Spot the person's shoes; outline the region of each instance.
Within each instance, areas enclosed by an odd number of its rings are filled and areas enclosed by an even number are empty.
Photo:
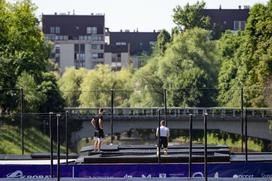
[[[167,151],[164,151],[164,155],[167,155]]]

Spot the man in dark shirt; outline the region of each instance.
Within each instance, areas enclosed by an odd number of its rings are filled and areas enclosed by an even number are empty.
[[[95,139],[94,146],[94,152],[100,152],[101,146],[104,138],[103,123],[103,113],[104,111],[101,107],[99,110],[99,114],[94,118],[92,118],[91,123],[94,128],[95,128],[94,139]]]

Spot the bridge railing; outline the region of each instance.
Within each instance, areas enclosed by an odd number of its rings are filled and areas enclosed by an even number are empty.
[[[179,116],[191,114],[196,115],[204,115],[202,114],[207,113],[211,116],[232,117],[240,117],[241,115],[241,109],[237,107],[208,107],[210,108],[202,107],[170,107],[168,108],[167,109],[167,115],[172,116]],[[161,114],[165,114],[164,111],[164,107],[133,108],[125,107],[114,107],[113,112],[114,116],[154,116],[158,114],[158,110],[160,109],[161,110]],[[70,107],[66,107],[65,109],[70,115],[75,116],[89,116],[91,117],[97,114],[99,108],[93,107],[88,108]],[[247,110],[247,115],[250,117],[272,117],[272,109],[270,108],[246,108]],[[105,111],[105,115],[111,115],[111,108],[109,107],[105,107],[104,109]]]

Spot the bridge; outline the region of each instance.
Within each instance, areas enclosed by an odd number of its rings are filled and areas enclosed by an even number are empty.
[[[155,129],[158,125],[159,109],[160,111],[161,120],[166,117],[168,125],[171,129],[189,129],[189,115],[193,114],[193,125],[194,129],[203,129],[203,117],[204,113],[208,113],[208,129],[215,129],[237,134],[241,134],[241,124],[242,112],[240,108],[220,107],[211,107],[207,108],[196,107],[192,108],[172,107],[167,108],[165,113],[164,107],[138,108],[127,108],[115,107],[113,110],[109,107],[105,107],[105,121],[104,125],[106,134],[110,134],[111,126],[111,117],[113,122],[113,132],[116,133],[130,130],[131,128],[136,129]],[[246,114],[248,122],[248,136],[250,136],[263,139],[272,140],[271,130],[269,129],[270,125],[270,120],[272,120],[272,108],[247,108],[242,111]],[[82,129],[73,133],[72,142],[74,142],[82,138],[92,136],[94,130],[90,128],[90,124],[89,120],[95,115],[97,114],[99,108],[76,108],[68,107],[64,109],[68,112],[69,118],[70,119],[82,121]],[[114,114],[110,114],[112,110]]]

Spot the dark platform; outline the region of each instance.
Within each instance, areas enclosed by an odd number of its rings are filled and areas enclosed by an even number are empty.
[[[156,145],[103,145],[100,153],[93,152],[93,146],[83,147],[80,151],[84,154],[78,158],[75,162],[82,163],[158,163],[158,158],[156,154],[157,149]],[[167,155],[164,155],[162,151],[160,161],[162,163],[184,163],[189,161],[189,152],[188,145],[175,145],[175,146],[169,146]],[[225,145],[208,145],[207,154],[207,158],[208,162],[230,162],[230,152],[229,148]],[[204,145],[193,145],[192,154],[192,162],[204,162]]]

